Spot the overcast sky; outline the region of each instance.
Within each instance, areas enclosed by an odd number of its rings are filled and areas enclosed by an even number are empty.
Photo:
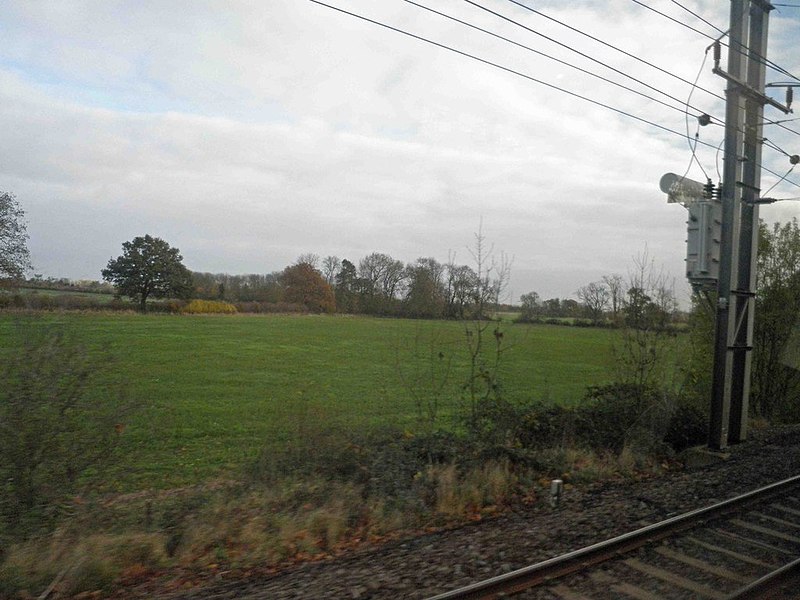
[[[657,183],[664,172],[685,173],[692,157],[686,139],[538,83],[305,0],[266,0],[249,2],[0,0],[0,190],[14,192],[27,214],[34,271],[48,276],[97,279],[109,259],[120,255],[122,242],[149,233],[179,247],[190,270],[258,274],[282,269],[304,252],[357,260],[374,251],[408,262],[427,256],[469,264],[468,246],[482,221],[485,238],[514,260],[510,288],[514,296],[534,290],[544,297],[570,297],[581,286],[611,272],[625,274],[644,249],[674,277],[679,295],[687,297],[684,270],[686,209],[668,204]],[[417,0],[423,4],[639,90],[674,106],[670,108],[400,0],[325,0],[330,4],[425,37],[685,134],[687,125],[681,106],[689,97],[691,86],[505,0],[475,2],[527,26],[527,31],[462,0]],[[524,1],[527,5],[692,82],[698,76],[709,39],[629,0]],[[641,1],[712,36],[719,33],[681,5],[725,31],[730,3],[721,0]],[[771,15],[769,59],[798,75],[798,8],[781,7]],[[688,177],[704,181],[703,169],[716,181],[723,127],[711,125],[700,130],[701,145]],[[800,153],[799,136],[772,125],[764,136],[790,154]],[[696,88],[689,104],[722,120],[724,102]],[[672,100],[530,31],[546,35],[678,99]],[[784,221],[798,214],[799,202],[762,207],[762,218]],[[724,82],[711,73],[711,55],[699,76],[699,87],[723,96]],[[790,167],[786,156],[765,148],[764,165],[782,175]],[[783,182],[771,196],[800,196],[799,187]],[[696,110],[690,109],[690,136],[697,130]],[[787,76],[769,70],[768,81],[787,81]],[[779,178],[765,173],[763,189]],[[767,118],[788,118],[768,107]],[[800,121],[785,124],[800,132]]]

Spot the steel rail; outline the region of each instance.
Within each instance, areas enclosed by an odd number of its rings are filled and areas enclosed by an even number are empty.
[[[767,597],[767,593],[776,589],[781,586],[800,580],[800,559],[798,559],[773,571],[755,581],[730,596],[725,600],[760,600]]]
[[[692,528],[705,522],[739,510],[748,505],[780,494],[800,483],[800,476],[795,476],[706,507],[694,510],[610,539],[498,576],[428,598],[428,600],[453,600],[492,599],[504,595],[516,593],[543,583],[583,570],[592,565],[597,564],[650,543],[668,537],[676,532]]]

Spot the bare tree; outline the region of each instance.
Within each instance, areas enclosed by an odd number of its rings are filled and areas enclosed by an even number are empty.
[[[452,254],[446,268],[446,283],[445,288],[446,310],[446,316],[450,318],[461,319],[465,318],[473,296],[472,292],[476,286],[477,275],[468,265],[456,265]]]
[[[494,252],[494,244],[487,245],[486,239],[482,231],[482,224],[474,235],[474,245],[468,250],[474,261],[476,278],[476,288],[474,292],[475,309],[477,318],[486,318],[495,310],[509,283],[512,260],[502,251],[497,257]]]
[[[341,269],[342,263],[341,259],[339,257],[332,255],[328,255],[322,261],[322,274],[328,284],[333,285]]]
[[[628,289],[624,304],[624,325],[619,342],[614,349],[619,380],[643,391],[652,386],[661,387],[675,370],[669,362],[677,356],[675,349],[676,339],[672,324],[677,306],[672,285],[663,268],[657,269],[646,248],[642,254],[634,258],[634,266],[629,274],[627,283]]]
[[[363,280],[368,292],[374,295],[381,295],[386,298],[394,298],[405,275],[405,267],[402,262],[394,259],[388,255],[380,253],[373,253],[360,260],[358,268],[359,277]]]
[[[494,245],[488,245],[481,226],[474,236],[473,246],[468,250],[474,261],[475,285],[471,310],[472,318],[464,321],[464,328],[469,360],[469,375],[464,387],[469,405],[470,413],[474,423],[478,417],[481,404],[499,401],[499,386],[498,375],[500,360],[505,348],[503,341],[504,334],[499,324],[489,320],[496,308],[508,284],[510,276],[511,260],[501,251],[499,258],[494,255]],[[488,331],[491,327],[493,342],[488,337]]]
[[[406,270],[404,264],[388,255],[376,252],[365,257],[359,261],[358,272],[362,287],[362,292],[364,299],[364,308],[369,312],[389,312],[402,290],[402,286],[406,277]]]
[[[603,276],[602,280],[609,292],[609,298],[611,306],[612,315],[615,321],[617,320],[624,301],[625,290],[624,287],[624,281],[621,275],[617,274],[610,274],[612,275]]]
[[[600,282],[592,282],[580,288],[576,293],[580,301],[583,303],[593,322],[597,323],[601,320],[610,300],[610,292],[604,283]]]
[[[319,255],[312,253],[303,253],[295,260],[295,265],[300,265],[305,264],[309,265],[314,269],[319,271],[318,267],[320,259]]]
[[[449,388],[453,354],[447,343],[441,340],[438,330],[430,329],[428,335],[423,335],[422,327],[417,327],[414,338],[405,342],[408,347],[397,350],[397,371],[404,388],[408,391],[415,403],[420,424],[430,431],[434,428],[439,412],[440,405]],[[401,351],[404,356],[401,361]]]

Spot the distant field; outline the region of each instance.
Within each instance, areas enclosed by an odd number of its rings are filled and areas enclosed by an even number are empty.
[[[129,385],[130,393],[143,408],[128,424],[123,438],[126,467],[116,472],[108,487],[126,491],[147,487],[168,487],[192,483],[236,469],[265,446],[284,444],[311,423],[328,423],[357,428],[391,423],[413,429],[417,412],[408,385],[402,383],[399,371],[405,372],[407,380],[425,376],[431,362],[452,360],[450,379],[442,409],[442,424],[449,425],[460,406],[459,386],[467,375],[463,326],[456,323],[339,316],[280,315],[192,316],[117,314],[94,315],[61,313],[47,315],[27,323],[24,327],[40,327],[48,323],[62,323],[93,348],[107,343]],[[508,399],[548,398],[565,404],[581,399],[586,386],[607,381],[610,374],[610,330],[504,323],[501,380]],[[8,346],[15,317],[0,313],[0,354],[14,351]]]
[[[114,299],[114,295],[110,293],[80,291],[74,290],[58,290],[52,289],[30,288],[22,287],[18,289],[19,293],[27,295],[55,297],[60,296],[74,297],[90,299],[102,303],[109,303]]]

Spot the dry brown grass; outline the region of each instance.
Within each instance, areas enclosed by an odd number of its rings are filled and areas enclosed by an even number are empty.
[[[415,475],[410,498],[369,496],[361,485],[308,477],[249,487],[236,485],[187,488],[175,493],[138,494],[84,505],[69,522],[48,537],[11,546],[0,569],[0,597],[38,596],[58,575],[63,576],[56,589],[62,595],[108,590],[116,584],[137,582],[163,569],[178,568],[207,573],[220,570],[276,567],[301,560],[314,560],[343,552],[367,540],[376,540],[429,527],[447,525],[492,514],[523,496],[535,496],[533,481],[542,480],[542,472],[523,473],[506,461],[496,460],[465,470],[454,464],[431,465]],[[550,474],[574,483],[629,476],[643,467],[642,459],[632,451],[602,455],[573,448],[548,449],[543,458]]]
[[[457,465],[431,466],[426,474],[427,479],[432,482],[436,490],[435,512],[446,517],[465,517],[489,508],[509,503],[518,491],[519,478],[506,462],[492,461],[460,475]]]
[[[0,597],[6,595],[13,597],[37,596],[52,586],[51,594],[68,597],[81,592],[103,591],[110,588],[117,579],[135,574],[140,577],[168,564],[164,535],[154,533],[106,534],[94,534],[78,539],[57,530],[53,535],[46,539],[33,540],[11,546],[0,570]]]

